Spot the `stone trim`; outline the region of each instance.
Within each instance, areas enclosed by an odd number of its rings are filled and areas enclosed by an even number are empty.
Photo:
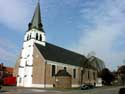
[[[80,87],[80,85],[78,84],[72,84],[72,87]]]
[[[47,88],[45,87],[49,88],[53,88],[53,85],[51,84],[45,84],[47,85],[43,84],[32,84],[32,87],[41,88]]]
[[[19,66],[19,68],[24,68],[24,66]]]
[[[76,69],[79,68],[80,68],[80,67],[67,64],[66,64],[59,62],[52,61],[50,60],[46,60],[47,62],[47,64],[59,66],[65,67],[76,68]]]

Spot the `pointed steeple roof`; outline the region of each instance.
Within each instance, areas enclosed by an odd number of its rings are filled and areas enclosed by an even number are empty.
[[[38,1],[35,11],[33,17],[31,21],[31,23],[29,23],[29,30],[32,29],[36,29],[40,30],[44,32],[42,27],[43,25],[42,24],[41,17],[40,6],[40,2]]]

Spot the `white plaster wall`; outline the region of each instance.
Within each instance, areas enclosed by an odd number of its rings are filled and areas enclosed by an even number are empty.
[[[24,87],[32,87],[32,67],[26,66],[25,68],[25,72],[24,83]]]
[[[72,84],[72,87],[80,87],[80,85],[78,84]]]
[[[19,68],[19,74],[18,72],[19,76],[17,80],[17,86],[23,86],[24,85],[23,81],[24,83],[24,68]],[[21,78],[21,83],[20,81]]]

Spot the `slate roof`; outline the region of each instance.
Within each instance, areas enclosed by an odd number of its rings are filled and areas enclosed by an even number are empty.
[[[45,59],[53,61],[60,62],[66,64],[74,65],[77,66],[81,66],[81,62],[83,62],[87,60],[85,56],[79,54],[72,51],[67,50],[63,48],[59,47],[49,43],[46,43],[46,46],[43,46],[39,44],[35,43],[36,47],[38,48],[40,52],[44,57]]]

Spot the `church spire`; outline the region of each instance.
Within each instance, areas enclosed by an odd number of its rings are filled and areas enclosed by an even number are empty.
[[[41,18],[40,5],[40,1],[38,0],[38,1],[34,14],[32,19],[30,23],[29,24],[29,30],[32,29],[37,29],[43,31]]]

